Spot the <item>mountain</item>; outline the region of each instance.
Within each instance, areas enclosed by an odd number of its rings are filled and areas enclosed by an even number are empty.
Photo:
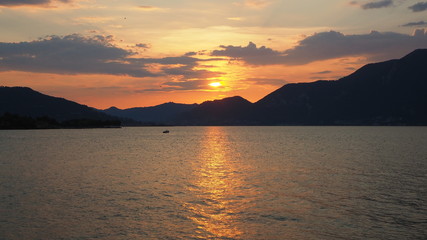
[[[197,106],[191,110],[183,113],[179,115],[175,118],[175,124],[182,125],[247,125],[245,117],[248,117],[252,106],[252,103],[245,99],[239,96],[225,98],[221,100],[207,101]]]
[[[366,65],[352,74],[337,81],[319,81],[311,83],[288,84],[273,92],[254,104],[257,114],[254,119],[261,124],[277,124],[342,125],[422,125],[427,124],[427,67],[427,49],[419,49],[400,59]]]
[[[252,104],[239,97],[208,102],[204,103],[179,117],[177,123],[185,125],[316,125],[427,125],[427,49],[419,49],[400,59],[370,64],[364,66],[350,75],[335,81],[327,81],[323,80],[309,83],[303,83],[287,84],[266,96],[257,102]]]
[[[20,119],[13,115],[5,116],[6,122],[15,119],[29,125],[41,122],[50,125],[52,118],[56,121],[64,121],[74,119],[88,119],[111,120],[116,119],[106,114],[153,124],[200,125],[427,125],[427,49],[418,49],[400,59],[391,60],[383,62],[368,64],[351,74],[338,80],[324,80],[308,83],[287,84],[254,103],[238,96],[191,105],[171,103],[167,103],[152,107],[124,109],[112,108],[101,111],[60,98],[51,97],[23,87],[0,87],[0,116],[7,112],[24,116],[35,117],[47,116],[49,119]],[[78,126],[87,122],[74,121]]]
[[[43,94],[26,87],[0,87],[0,116],[6,115],[3,120],[8,119],[14,119],[27,122],[36,121],[36,119],[47,119],[43,122],[54,122],[56,121],[64,123],[68,126],[81,127],[89,126],[94,127],[100,125],[112,123],[117,124],[117,118],[100,112],[93,108],[83,105],[61,98],[54,97]]]
[[[193,109],[198,105],[196,104],[179,104],[170,102],[159,105],[151,107],[141,107],[125,109],[120,109],[113,107],[101,111],[107,114],[118,117],[123,118],[131,119],[137,121],[145,123],[151,123],[166,124],[171,123],[171,120],[176,117],[176,116]]]

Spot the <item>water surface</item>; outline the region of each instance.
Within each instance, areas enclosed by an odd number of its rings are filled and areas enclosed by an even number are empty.
[[[423,127],[172,127],[169,134],[162,134],[163,128],[141,128],[60,130],[0,131],[0,239],[217,239],[425,239],[427,235],[427,128]]]

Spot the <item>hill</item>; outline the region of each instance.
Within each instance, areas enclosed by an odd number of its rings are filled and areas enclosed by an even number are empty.
[[[180,125],[247,125],[247,121],[246,119],[249,115],[252,105],[252,103],[245,99],[239,96],[225,98],[224,99],[204,102],[191,110],[183,113],[177,116],[174,120],[175,124]]]
[[[113,107],[103,110],[99,110],[105,113],[117,117],[131,119],[143,123],[169,124],[177,116],[183,113],[191,110],[195,108],[198,104],[181,104],[169,102],[160,105],[149,107],[141,107],[124,109],[120,109]]]
[[[43,124],[48,128],[52,127],[56,128],[65,126],[70,127],[101,127],[105,125],[119,125],[118,119],[100,112],[93,108],[83,105],[61,98],[54,97],[43,94],[26,87],[0,87],[0,116],[3,116],[2,120],[3,124],[14,126],[10,121],[15,122],[25,122],[25,128],[32,128],[37,125],[37,121],[43,120]],[[20,128],[18,126],[13,128]]]

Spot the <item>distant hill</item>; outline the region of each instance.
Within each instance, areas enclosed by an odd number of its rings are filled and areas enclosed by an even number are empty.
[[[86,125],[97,126],[104,121],[117,121],[117,118],[100,112],[93,108],[83,105],[61,98],[54,97],[43,94],[26,87],[0,87],[0,117],[7,113],[11,115],[4,119],[14,119],[10,117],[12,115],[15,119],[19,119],[15,115],[30,118],[24,121],[29,122],[31,118],[37,119],[35,118],[47,117],[56,121],[67,123],[67,126],[84,127]]]
[[[125,109],[120,109],[113,107],[103,110],[99,110],[105,113],[117,117],[130,119],[144,123],[170,124],[175,117],[185,112],[187,112],[197,107],[197,104],[179,104],[170,102],[159,105],[150,107],[141,107]]]
[[[210,102],[206,102],[179,117],[178,124],[188,125],[427,125],[427,49],[419,49],[400,59],[366,65],[350,75],[335,81],[320,81],[309,83],[302,83],[288,84],[271,93],[256,103],[252,104],[240,97],[237,97]]]
[[[245,99],[239,96],[225,98],[221,100],[207,101],[197,106],[190,111],[184,112],[176,117],[174,121],[179,125],[246,125],[247,123],[245,119],[248,117],[252,106],[252,103]]]

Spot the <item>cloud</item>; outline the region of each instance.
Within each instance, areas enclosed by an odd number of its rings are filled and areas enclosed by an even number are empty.
[[[29,42],[9,43],[0,42],[0,71],[17,71],[64,74],[92,74],[125,75],[135,77],[151,77],[173,75],[184,79],[215,76],[221,73],[199,69],[195,69],[198,65],[198,61],[207,61],[185,56],[158,58],[135,58],[135,53],[130,50],[120,48],[114,45],[112,36],[105,36],[99,35],[88,37],[76,34],[64,36],[50,36]],[[155,72],[150,71],[149,64],[158,64],[160,70]],[[146,47],[144,44],[139,47]]]
[[[228,45],[230,46],[220,45],[221,50],[215,50],[210,54],[213,56],[226,56],[231,58],[235,60],[243,60],[251,64],[258,65],[263,65],[274,64],[279,61],[283,58],[282,53],[271,49],[264,46],[258,48],[253,42],[249,42],[249,44],[245,47],[238,46],[234,46]]]
[[[261,9],[266,7],[274,2],[274,0],[244,0],[243,3],[236,3],[236,5],[240,6],[244,5],[243,6],[255,9]]]
[[[241,17],[228,17],[227,20],[238,21],[242,21],[245,19]]]
[[[134,45],[139,48],[148,49],[152,47],[150,46],[152,45],[143,43],[139,43]]]
[[[152,6],[147,6],[143,5],[145,6],[138,6],[138,10],[139,9],[143,11],[161,11],[166,10],[158,7]]]
[[[138,92],[163,92],[182,91],[201,90],[206,89],[208,88],[208,84],[212,81],[206,80],[202,80],[198,79],[196,80],[175,81],[164,82],[159,88],[146,89],[142,90],[138,90]]]
[[[418,21],[420,22],[410,22],[402,25],[400,26],[407,27],[422,26],[426,26],[427,24],[427,22],[423,21]]]
[[[389,7],[393,5],[393,1],[391,0],[381,0],[379,1],[369,2],[361,5],[361,8],[364,9],[375,9],[380,8]]]
[[[234,60],[240,60],[252,65],[268,65],[272,64],[295,65],[300,65],[323,60],[346,57],[363,56],[372,61],[384,60],[392,58],[400,57],[414,49],[427,47],[427,33],[421,29],[413,35],[409,35],[391,32],[382,33],[374,31],[368,34],[352,35],[345,35],[339,32],[333,31],[317,33],[307,37],[299,42],[295,47],[284,51],[277,51],[264,46],[258,48],[252,41],[246,47],[238,46],[226,46],[222,45],[219,50],[215,50],[210,54],[213,56],[219,56],[228,57]]]
[[[19,6],[26,6],[30,5],[31,6],[47,6],[52,3],[59,2],[64,3],[68,3],[72,1],[70,0],[0,0],[0,6],[14,7]]]
[[[427,10],[427,2],[419,2],[409,7],[409,9],[410,9],[414,12],[419,12]]]
[[[192,52],[188,52],[183,55],[185,56],[193,56],[197,55],[197,52],[191,51]]]
[[[326,70],[327,71],[315,72],[311,74],[327,74],[332,73],[332,71]]]

